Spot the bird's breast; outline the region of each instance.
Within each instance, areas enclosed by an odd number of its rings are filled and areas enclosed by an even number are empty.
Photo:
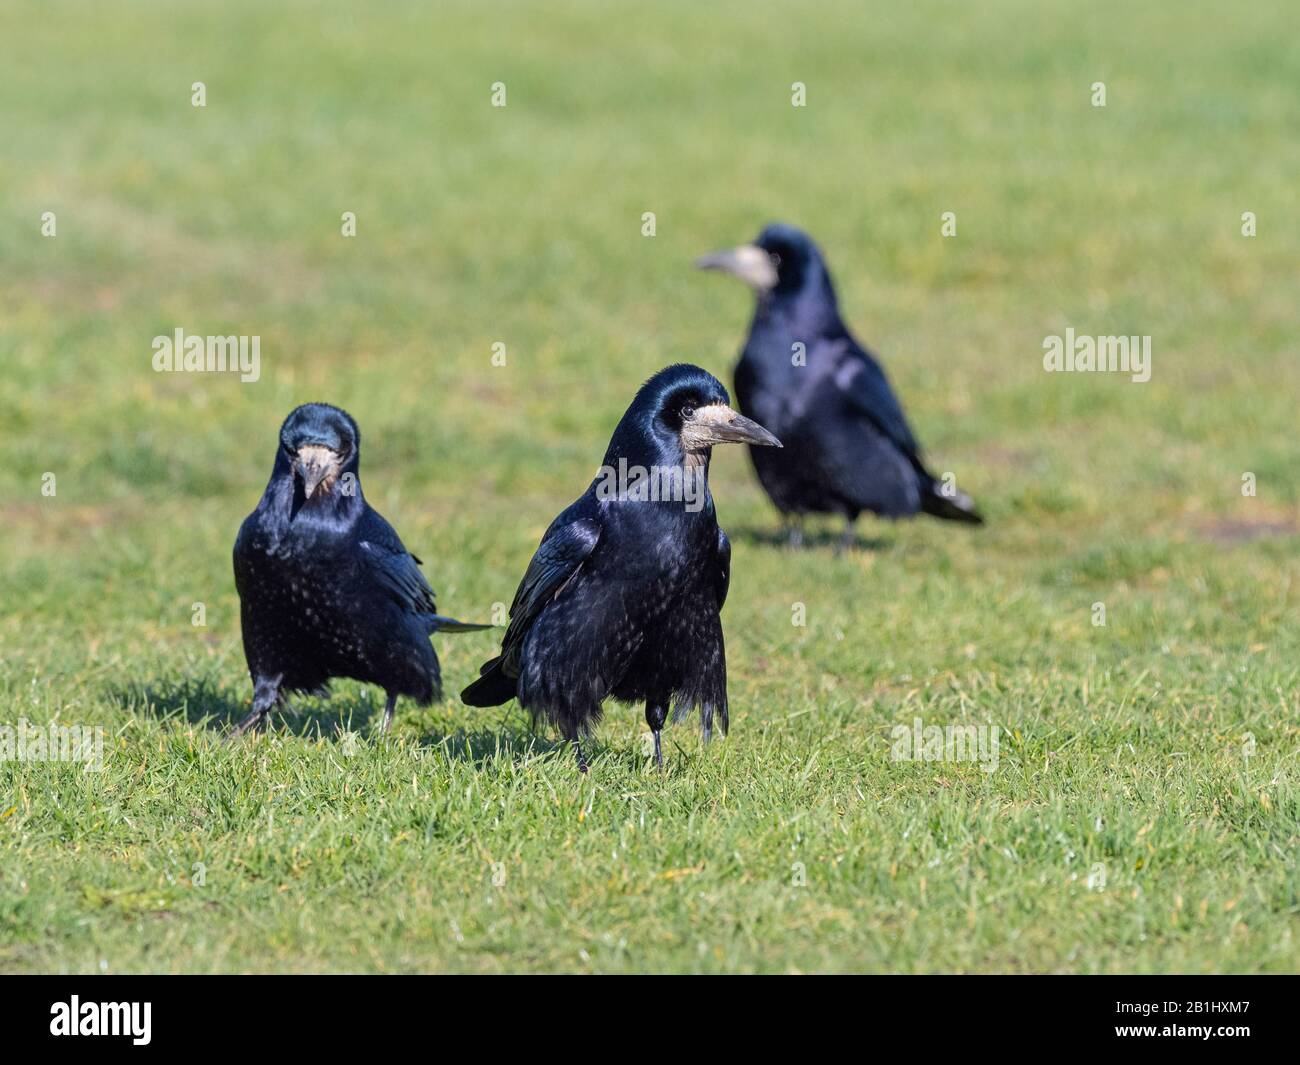
[[[596,562],[602,578],[615,580],[630,586],[631,598],[653,608],[662,603],[674,601],[693,579],[700,579],[706,572],[717,537],[717,525],[711,511],[692,514],[681,507],[658,503],[639,503],[625,502],[606,524]]]

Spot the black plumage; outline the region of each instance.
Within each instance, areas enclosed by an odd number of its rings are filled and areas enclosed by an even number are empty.
[[[698,706],[706,739],[716,715],[724,734],[728,723],[725,655],[720,616],[730,580],[730,544],[718,524],[707,478],[712,446],[726,441],[780,446],[775,437],[729,408],[729,395],[717,379],[697,367],[677,364],[658,373],[643,385],[613,434],[600,472],[586,492],[554,520],[545,534],[515,595],[500,655],[483,665],[480,679],[465,689],[461,699],[473,706],[496,706],[514,697],[537,718],[548,720],[574,745],[580,769],[587,769],[579,740],[600,720],[605,699],[645,703],[647,722],[654,735],[656,761],[662,766],[660,733],[671,706],[678,718]],[[646,470],[661,488],[636,474]]]
[[[307,404],[292,411],[282,426],[271,477],[256,510],[243,521],[234,548],[234,574],[240,598],[244,650],[254,689],[252,710],[235,729],[235,735],[260,724],[287,692],[323,692],[332,677],[348,677],[383,687],[388,698],[382,727],[387,731],[398,695],[410,696],[423,706],[441,695],[440,667],[429,638],[434,631],[465,631],[490,627],[464,623],[437,614],[432,589],[393,528],[364,499],[359,478],[359,429],[348,413],[327,404]]]
[[[845,544],[852,541],[854,522],[863,510],[893,519],[923,513],[946,519],[976,524],[983,522],[969,497],[937,479],[924,464],[921,450],[879,362],[856,341],[841,318],[832,281],[820,250],[807,234],[791,226],[776,223],[765,228],[753,244],[703,257],[697,266],[726,271],[746,281],[756,292],[757,303],[749,334],[735,372],[735,389],[741,411],[781,437],[783,450],[750,449],[760,483],[791,527],[792,542],[798,542],[800,516],[809,513],[835,513],[846,517]]]

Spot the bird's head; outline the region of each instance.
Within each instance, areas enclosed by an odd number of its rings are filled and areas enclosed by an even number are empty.
[[[761,298],[769,293],[796,295],[809,291],[823,291],[834,299],[828,272],[819,248],[808,234],[793,226],[782,223],[774,223],[765,227],[752,243],[702,256],[695,262],[698,268],[731,274],[748,284]]]
[[[606,461],[616,461],[620,457],[647,463],[677,464],[707,455],[713,444],[734,443],[781,447],[780,441],[763,427],[732,409],[728,392],[718,379],[701,368],[687,364],[677,364],[659,371],[642,386],[615,432]]]
[[[281,453],[302,493],[303,500],[329,497],[343,472],[356,472],[359,461],[359,430],[353,418],[344,411],[328,404],[314,403],[300,406],[289,414],[280,431]]]

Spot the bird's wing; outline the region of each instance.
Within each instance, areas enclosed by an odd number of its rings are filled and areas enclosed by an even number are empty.
[[[729,589],[731,562],[731,544],[724,531],[719,526],[715,560],[718,568],[717,599],[719,611],[724,606]]]
[[[855,410],[862,414],[903,452],[914,465],[921,466],[920,449],[900,404],[881,367],[872,356],[848,337],[841,342],[844,346],[836,365],[835,378],[836,386]]]
[[[508,645],[516,635],[521,637],[535,617],[575,574],[594,549],[601,533],[599,520],[584,517],[560,525],[563,515],[547,532],[533,557],[517,591],[510,612],[511,622],[504,641]]]
[[[510,622],[502,642],[501,653],[480,667],[480,678],[462,692],[462,700],[473,707],[499,705],[517,694],[515,681],[520,674],[523,643],[532,625],[548,604],[561,594],[595,548],[601,534],[600,509],[590,497],[584,497],[556,518],[545,534],[518,588],[511,607]]]
[[[359,545],[363,562],[378,584],[386,591],[405,609],[417,614],[436,614],[434,591],[419,568],[420,560],[407,551],[394,529],[376,512],[370,509],[361,521]]]
[[[253,535],[252,526],[255,517],[251,514],[241,525],[232,551],[233,565],[237,589],[242,596],[246,593],[242,583],[247,579],[250,570],[249,559],[252,553],[251,543]]]

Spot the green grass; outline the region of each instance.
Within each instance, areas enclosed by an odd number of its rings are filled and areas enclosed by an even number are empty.
[[[0,15],[0,425],[0,720],[97,724],[109,735],[103,773],[57,763],[0,763],[0,971],[1295,971],[1300,954],[1298,546],[1296,124],[1300,50],[1290,3],[877,5],[611,5],[583,0],[549,13],[525,4],[383,5],[363,15],[338,5],[18,3]],[[689,727],[671,729],[663,778],[647,765],[641,709],[610,706],[588,777],[517,708],[401,707],[392,738],[373,738],[380,693],[346,682],[255,740],[224,747],[222,733],[248,703],[229,547],[266,481],[279,421],[295,403],[322,398],[348,407],[363,428],[365,491],[425,562],[444,610],[479,618],[510,597],[546,523],[585,487],[636,384],[668,361],[694,360],[727,379],[751,309],[742,288],[689,268],[696,254],[748,238],[773,217],[804,224],[826,248],[849,320],[880,351],[938,471],[953,470],[988,513],[988,527],[866,524],[873,548],[835,559],[824,545],[795,555],[770,542],[775,519],[739,452],[718,454],[711,482],[736,549],[727,628],[733,735],[704,748]],[[152,373],[150,340],[176,329],[262,336],[261,381]],[[1153,336],[1152,381],[1042,372],[1042,337],[1065,330]],[[1005,729],[996,772],[969,763],[891,761],[890,729],[914,719]],[[437,640],[451,692],[494,647],[489,634]],[[808,84],[808,107],[790,106],[791,82]],[[945,210],[958,213],[957,238],[938,235]],[[494,81],[507,83],[508,107],[488,106]],[[41,212],[57,213],[58,237],[40,236]],[[1258,237],[1240,235],[1242,211],[1257,213]],[[657,237],[640,236],[642,211],[657,213]],[[196,80],[207,83],[207,108],[189,106]]]

